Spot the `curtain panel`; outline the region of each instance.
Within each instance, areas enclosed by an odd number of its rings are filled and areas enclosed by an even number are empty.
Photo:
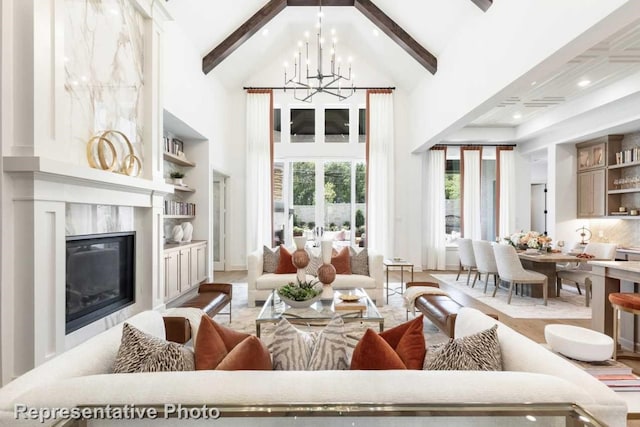
[[[272,170],[273,158],[272,129],[273,97],[271,91],[248,91],[247,96],[246,129],[246,247],[247,253],[266,245],[271,248],[273,239],[272,226],[272,215],[273,211],[272,200]]]
[[[423,230],[423,267],[430,270],[446,270],[446,245],[445,241],[446,225],[445,221],[446,215],[445,186],[446,158],[446,148],[433,148],[426,152],[423,161],[423,169],[424,173],[423,180],[423,214],[425,226]]]
[[[481,165],[482,152],[481,147],[461,147],[462,203],[462,233],[463,237],[475,240],[481,240]]]
[[[497,171],[497,213],[498,211],[497,225],[498,235],[502,238],[511,235],[515,230],[515,178],[515,154],[512,147],[496,147]]]
[[[393,256],[394,204],[394,119],[393,96],[391,91],[371,91],[367,92],[367,196],[366,241],[367,247],[372,248],[379,252],[385,257]]]

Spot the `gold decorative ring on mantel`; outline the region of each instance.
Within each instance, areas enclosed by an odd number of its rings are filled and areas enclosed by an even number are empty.
[[[101,135],[92,137],[87,144],[87,156],[90,166],[94,168],[100,168],[109,171],[113,171],[135,177],[139,176],[142,170],[142,165],[140,159],[135,154],[133,146],[127,136],[119,130],[106,130]],[[117,151],[114,145],[108,137],[111,133],[120,136],[124,141],[129,153],[123,159],[122,166],[118,167]],[[97,153],[99,165],[96,163],[94,153],[94,144],[98,141]],[[106,154],[106,146],[111,152],[112,161],[108,163]]]

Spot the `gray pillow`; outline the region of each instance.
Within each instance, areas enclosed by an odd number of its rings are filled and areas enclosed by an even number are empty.
[[[350,247],[350,252],[351,270],[352,274],[355,274],[369,276],[368,255],[367,248],[362,249],[359,253],[354,248]]]
[[[276,326],[273,335],[273,339],[268,347],[272,357],[273,370],[306,370],[316,342],[316,334],[303,332],[292,326],[286,319],[282,318]]]
[[[114,373],[156,372],[161,371],[189,371],[195,369],[194,354],[191,350],[182,345],[149,335],[126,323],[124,323],[121,343],[115,360],[113,369]]]
[[[280,253],[280,247],[278,247],[274,250],[264,245],[263,250],[263,273],[275,273],[276,270],[279,263]]]
[[[306,274],[314,276],[317,276],[317,272],[318,268],[322,265],[322,256],[320,255],[315,255],[307,251],[309,255],[309,263],[306,268],[305,270]]]
[[[301,331],[292,326],[286,319],[282,318],[276,327],[272,341],[269,346],[272,357],[273,369],[278,370],[344,370],[349,369],[350,362],[349,360],[350,348],[344,328],[344,323],[341,317],[335,316],[321,332],[307,332]]]
[[[434,370],[465,370],[498,371],[502,371],[502,358],[497,333],[497,324],[492,327],[479,333],[456,339],[452,339],[447,343],[436,349],[429,349],[425,363],[425,369]],[[429,355],[432,350],[433,354]]]
[[[341,317],[335,316],[324,329],[320,332],[308,366],[308,370],[348,370],[350,366],[347,337],[344,328],[344,322]]]

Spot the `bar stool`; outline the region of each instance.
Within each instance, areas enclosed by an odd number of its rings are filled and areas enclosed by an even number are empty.
[[[636,354],[628,354],[618,355],[617,352],[619,332],[619,311],[627,312],[636,315],[640,315],[640,294],[636,293],[611,293],[608,298],[613,308],[613,332],[614,348],[613,357],[614,359],[618,358],[640,360],[640,355]]]

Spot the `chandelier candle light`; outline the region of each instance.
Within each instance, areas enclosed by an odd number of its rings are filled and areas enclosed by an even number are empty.
[[[304,33],[305,41],[297,41],[297,52],[294,52],[293,77],[289,78],[287,73],[289,62],[284,62],[284,68],[285,88],[292,88],[294,92],[294,98],[300,101],[311,102],[314,95],[321,92],[336,96],[341,101],[355,94],[355,76],[351,70],[352,57],[348,57],[348,75],[342,75],[342,58],[336,55],[336,45],[338,41],[335,29],[331,29],[331,41],[330,74],[323,74],[323,54],[326,41],[323,35],[322,22],[323,15],[322,7],[321,1],[318,15],[317,30],[317,68],[315,76],[310,74],[309,43],[310,31]],[[303,81],[302,69],[303,71],[302,52],[303,45],[306,53],[305,57],[306,81]],[[342,88],[343,80],[351,83],[351,87],[346,90]],[[298,96],[299,89],[303,91],[306,95]]]

